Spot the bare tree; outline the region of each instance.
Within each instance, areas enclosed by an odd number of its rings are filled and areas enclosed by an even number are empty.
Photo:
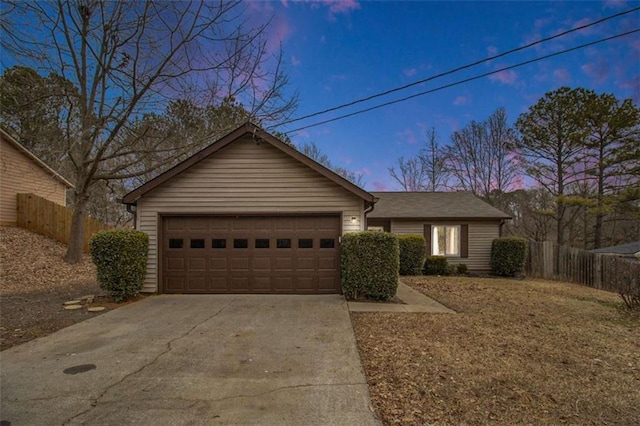
[[[283,120],[296,105],[296,98],[285,98],[282,89],[288,82],[281,68],[281,55],[269,55],[264,36],[266,27],[247,28],[243,16],[245,4],[239,1],[159,2],[137,2],[87,0],[58,0],[54,2],[15,2],[3,12],[3,22],[19,23],[3,34],[2,48],[23,65],[38,64],[39,71],[57,74],[77,87],[77,97],[68,97],[65,109],[58,114],[66,150],[72,169],[75,201],[70,242],[64,259],[73,264],[81,260],[85,213],[91,187],[98,181],[130,178],[144,173],[136,165],[163,147],[159,137],[156,145],[140,131],[148,128],[131,125],[138,116],[163,109],[169,99],[180,97],[190,99],[197,103],[209,103],[229,96],[243,103],[253,116],[261,116],[268,120]]]
[[[315,142],[307,142],[296,148],[303,154],[326,167],[330,169],[337,174],[360,187],[364,187],[366,183],[364,179],[364,175],[361,173],[355,172],[343,167],[339,167],[334,165],[326,154],[322,152]]]
[[[482,122],[473,121],[462,129],[453,133],[450,145],[447,150],[447,161],[456,186],[464,190],[470,191],[492,204],[497,204],[497,195],[511,190],[517,176],[518,164],[514,158],[515,132],[508,126],[505,109],[499,108],[486,121]]]
[[[433,128],[426,132],[427,140],[425,146],[420,152],[419,157],[425,177],[425,189],[433,192],[447,190],[447,185],[450,175],[446,155],[439,143],[436,130]]]
[[[397,160],[397,168],[393,166],[388,169],[391,177],[399,183],[404,191],[412,192],[417,191],[423,191],[426,186],[426,173],[421,160],[419,157],[415,157],[407,159],[400,157]]]
[[[395,165],[388,169],[392,178],[400,184],[404,191],[440,191],[446,189],[449,176],[449,171],[447,165],[446,156],[443,150],[439,145],[438,136],[434,127],[426,132],[427,139],[424,146],[416,157],[409,158],[399,157],[397,160],[397,170]]]

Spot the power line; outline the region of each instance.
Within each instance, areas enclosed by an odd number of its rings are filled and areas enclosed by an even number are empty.
[[[463,70],[480,64],[486,62],[503,57],[510,54],[530,48],[534,46],[566,35],[570,33],[584,29],[627,14],[640,10],[640,6],[601,19],[560,33],[555,35],[538,40],[517,48],[512,49],[496,55],[434,75],[424,79],[417,81],[373,95],[333,107],[300,117],[288,120],[268,128],[271,129],[289,124],[351,106],[393,93]]]
[[[472,81],[494,74],[526,65],[574,51],[615,39],[623,37],[640,32],[640,28],[598,40],[546,55],[533,59],[513,65],[465,79],[429,90],[417,93],[406,97],[391,101],[358,111],[322,121],[309,125],[301,127],[283,133],[288,134],[353,116],[405,101],[414,98]]]

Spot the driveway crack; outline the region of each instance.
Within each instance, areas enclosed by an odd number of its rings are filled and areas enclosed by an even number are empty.
[[[209,321],[217,316],[233,303],[236,299],[234,298],[218,310],[208,317],[193,326],[178,336],[170,340],[166,344],[166,348],[151,360],[136,370],[126,375],[116,382],[110,385],[95,398],[90,401],[92,401],[89,408],[69,418],[62,423],[64,424],[68,424],[76,418],[88,413],[95,408],[103,397],[113,388],[119,385],[131,377],[143,371],[157,362],[162,357],[173,350],[173,343],[187,336],[197,328]]]

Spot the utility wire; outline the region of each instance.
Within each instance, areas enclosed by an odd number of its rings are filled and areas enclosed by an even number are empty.
[[[443,72],[418,81],[363,98],[300,117],[294,119],[290,119],[278,124],[268,127],[271,129],[289,124],[320,115],[348,107],[396,92],[454,73],[480,64],[486,62],[503,57],[510,54],[530,48],[534,46],[566,35],[604,22],[636,11],[640,10],[640,6],[632,9],[608,16],[596,21],[568,30],[562,32],[558,34],[535,41],[520,47],[509,50],[497,55],[491,56],[484,59]]]
[[[310,128],[367,112],[398,103],[414,98],[472,81],[494,74],[526,65],[574,51],[605,42],[640,32],[640,28],[629,31],[605,38],[546,55],[520,63],[468,78],[452,83],[405,97],[351,113],[322,121],[309,125],[300,127],[283,133],[288,134]]]

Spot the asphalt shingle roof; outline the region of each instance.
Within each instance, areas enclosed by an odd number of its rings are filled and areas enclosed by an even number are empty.
[[[593,253],[605,253],[626,254],[634,254],[640,251],[640,241],[635,242],[603,248],[592,250]]]
[[[374,218],[455,219],[510,219],[509,215],[495,208],[469,192],[370,192],[379,199],[373,211],[368,214],[367,218]]]

